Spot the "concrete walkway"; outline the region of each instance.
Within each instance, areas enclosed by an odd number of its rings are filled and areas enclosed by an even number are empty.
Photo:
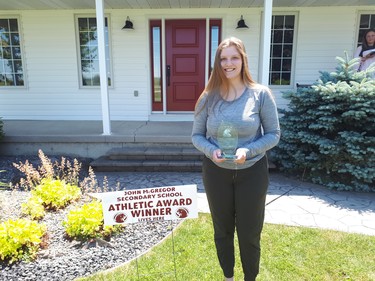
[[[291,179],[279,174],[271,173],[271,180],[266,203],[266,215],[265,219],[266,223],[290,225],[291,226],[301,226],[336,230],[340,231],[358,233],[375,236],[375,193],[362,193],[331,191],[320,186]],[[207,201],[202,182],[200,173],[175,173],[171,172],[161,173],[151,173],[118,172],[114,173],[96,173],[100,184],[106,175],[110,187],[119,186],[119,188],[134,189],[177,185],[196,184],[198,188],[198,205],[199,212],[209,212]]]

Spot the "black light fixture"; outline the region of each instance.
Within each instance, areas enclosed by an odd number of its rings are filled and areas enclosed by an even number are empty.
[[[236,29],[247,29],[250,28],[246,25],[242,15],[241,14],[241,19],[238,21]]]
[[[129,16],[127,16],[127,18],[125,22],[125,26],[121,29],[130,30],[134,29],[133,26],[133,24],[130,20]]]

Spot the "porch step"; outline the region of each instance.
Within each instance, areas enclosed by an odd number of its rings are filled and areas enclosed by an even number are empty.
[[[163,144],[147,144],[140,146],[132,146],[120,148],[112,148],[106,155],[99,158],[90,163],[94,170],[99,171],[156,171],[173,171],[182,172],[201,171],[203,154],[200,152],[190,144],[170,145]]]

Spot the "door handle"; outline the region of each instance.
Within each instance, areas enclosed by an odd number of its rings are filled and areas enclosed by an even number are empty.
[[[168,86],[170,86],[170,69],[171,69],[170,65],[167,65],[166,71],[167,85]]]

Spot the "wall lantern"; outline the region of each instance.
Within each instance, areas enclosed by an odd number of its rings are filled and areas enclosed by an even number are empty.
[[[125,30],[123,29],[128,30],[133,30],[134,28],[133,29],[133,24],[130,20],[129,16],[128,15],[125,22],[125,26],[121,29]]]
[[[246,25],[242,15],[241,14],[241,19],[238,21],[236,29],[247,29],[250,28]]]

